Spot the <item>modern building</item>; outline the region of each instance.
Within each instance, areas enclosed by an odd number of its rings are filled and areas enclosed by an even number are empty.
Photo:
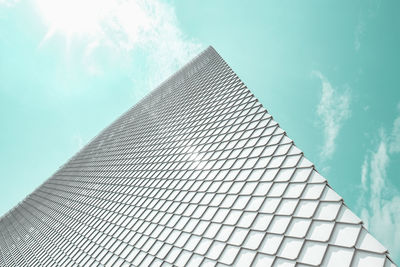
[[[384,267],[395,266],[384,247],[365,229],[360,219],[350,211],[341,198],[328,184],[302,152],[286,134],[213,48],[209,47],[104,130],[64,165],[49,179],[17,206],[0,219],[0,266],[232,266],[365,266]]]

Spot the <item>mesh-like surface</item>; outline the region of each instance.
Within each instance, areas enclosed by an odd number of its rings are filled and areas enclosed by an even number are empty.
[[[388,257],[386,249],[367,232],[359,219],[344,204],[342,198],[335,193],[262,106],[211,46],[160,86],[101,133],[40,187],[0,220],[0,266],[78,265],[135,266],[223,266],[228,265],[247,266],[252,264],[259,266],[395,266]]]

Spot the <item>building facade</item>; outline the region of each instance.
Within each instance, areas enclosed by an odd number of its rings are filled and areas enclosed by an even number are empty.
[[[365,229],[360,219],[347,208],[342,199],[328,184],[306,157],[212,47],[209,47],[99,134],[43,184],[0,219],[0,266],[259,266],[395,266],[384,247]]]

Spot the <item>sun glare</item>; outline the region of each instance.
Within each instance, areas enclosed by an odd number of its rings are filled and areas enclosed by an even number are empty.
[[[49,29],[41,44],[45,43],[49,39],[56,33],[64,34],[68,40],[77,35],[84,36],[105,37],[106,40],[111,39],[111,43],[115,41],[114,39],[122,38],[119,43],[124,44],[128,47],[140,42],[140,34],[147,32],[152,32],[149,30],[155,22],[156,26],[158,18],[153,16],[154,8],[150,8],[146,1],[132,0],[133,1],[125,0],[35,0],[38,8]]]
[[[107,5],[110,1],[92,0],[37,0],[37,3],[43,17],[50,28],[50,35],[56,32],[62,32],[68,35],[86,33],[93,33],[99,30],[100,25],[99,24],[105,10],[107,10]]]

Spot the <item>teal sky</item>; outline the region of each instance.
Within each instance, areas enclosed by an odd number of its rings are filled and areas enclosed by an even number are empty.
[[[400,238],[395,238],[393,233],[400,234],[400,90],[399,82],[400,42],[400,2],[394,0],[380,1],[256,1],[251,4],[237,1],[107,1],[102,2],[67,0],[0,0],[0,214],[4,214],[49,177],[87,142],[163,80],[203,49],[210,45],[216,49],[305,154],[356,214],[362,218],[371,232],[387,247],[395,261],[400,262]]]

